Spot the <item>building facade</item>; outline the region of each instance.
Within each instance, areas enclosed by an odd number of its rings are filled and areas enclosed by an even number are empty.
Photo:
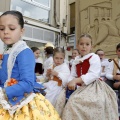
[[[82,33],[90,33],[93,38],[93,52],[94,52],[98,49],[103,49],[105,52],[106,56],[110,58],[114,58],[116,55],[116,46],[119,42],[120,43],[120,6],[120,1],[118,0],[90,0],[92,1],[84,0],[70,0],[71,3],[67,5],[73,10],[72,7],[74,3],[74,8],[75,12],[68,11],[70,12],[70,18],[68,21],[70,24],[70,30],[72,30],[68,32],[72,35],[72,32],[71,32],[74,28],[75,34],[75,36],[73,36],[76,41],[76,43]],[[75,20],[72,19],[75,18]],[[74,20],[75,22],[73,22]],[[74,23],[74,25],[72,24]]]
[[[58,46],[63,47],[66,51],[66,59],[70,60],[71,56],[72,49],[76,48],[76,44],[78,39],[80,35],[84,33],[88,33],[92,35],[93,39],[93,52],[95,52],[99,48],[104,50],[107,56],[108,57],[112,58],[116,55],[115,50],[116,46],[120,41],[120,8],[120,1],[118,0],[90,0],[92,1],[86,0],[1,0],[0,3],[0,13],[2,13],[8,10],[17,10],[23,13],[24,18],[25,22],[25,33],[23,37],[23,41],[24,39],[30,47],[31,47],[35,46],[40,48],[42,52],[44,51],[44,47],[46,43],[51,43],[55,46]],[[2,51],[3,47],[3,43],[0,43],[0,51]]]
[[[30,47],[34,47],[35,46],[40,48],[43,53],[45,44],[49,43],[54,45],[55,46],[61,46],[65,48],[66,50],[66,40],[62,31],[64,28],[67,31],[66,27],[62,27],[66,24],[65,21],[66,14],[63,14],[66,9],[66,3],[64,3],[64,0],[1,0],[0,3],[0,14],[1,14],[6,11],[11,10],[15,10],[19,11],[23,14],[25,22],[25,32],[23,36],[23,40],[27,42],[27,43]],[[0,51],[3,51],[3,44],[2,42],[0,43],[1,47]],[[62,6],[62,8],[59,7]],[[62,10],[61,12],[59,11]]]

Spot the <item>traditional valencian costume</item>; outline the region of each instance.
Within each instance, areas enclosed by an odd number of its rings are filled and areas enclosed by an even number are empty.
[[[6,50],[3,56],[3,60],[2,65],[0,69],[0,116],[0,120],[60,120],[59,116],[52,105],[39,93],[35,93],[35,91],[38,91],[41,86],[42,85],[37,84],[35,81],[36,78],[34,73],[35,61],[33,53],[26,44],[25,42],[20,40],[11,47],[10,49]]]
[[[81,77],[84,83],[79,87],[77,89],[70,97],[64,109],[62,117],[62,120],[118,120],[118,109],[116,95],[114,91],[103,81],[99,80],[101,67],[100,61],[98,56],[93,53],[89,53],[89,54],[79,58],[75,60],[73,66],[72,65],[71,75],[69,79],[71,80],[76,77]]]
[[[44,83],[44,85],[46,88],[46,95],[45,97],[51,102],[53,106],[55,106],[57,99],[63,89],[64,88],[65,88],[68,82],[68,78],[70,74],[70,71],[68,66],[65,62],[60,65],[57,66],[53,65],[56,67],[52,68],[58,73],[58,77],[54,76],[51,76],[51,80],[50,78],[49,82]]]

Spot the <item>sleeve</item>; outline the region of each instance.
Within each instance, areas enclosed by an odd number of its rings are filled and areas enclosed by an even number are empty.
[[[69,75],[68,82],[69,82],[75,78],[77,77],[76,70],[76,66],[73,64],[72,64],[70,76]]]
[[[46,80],[47,79],[46,75],[47,69],[54,67],[53,66],[53,57],[51,57],[47,59],[44,63],[44,71],[43,76]]]
[[[61,71],[62,72],[58,72],[58,76],[62,81],[63,86],[67,86],[66,85],[68,82],[68,78],[70,74],[70,71],[67,65],[67,64],[61,67],[63,67]]]
[[[85,73],[87,74],[81,76],[82,79],[85,84],[87,85],[91,83],[97,79],[100,78],[101,66],[100,58],[96,55],[94,55],[90,58],[89,63],[90,61],[90,67],[88,71],[88,73]]]
[[[16,63],[18,67],[19,76],[19,80],[18,84],[12,85],[14,86],[6,87],[5,90],[6,94],[8,98],[11,98],[17,96],[21,96],[25,94],[23,93],[29,93],[33,91],[33,87],[35,79],[34,66],[35,68],[35,61],[33,53],[33,52],[29,49],[28,48],[24,50],[20,53],[18,55],[16,59]]]
[[[106,78],[109,80],[113,80],[113,73],[114,65],[113,61],[111,61],[108,66],[106,70]]]
[[[7,80],[6,75],[3,69],[1,67],[0,72],[0,87],[2,87],[3,89],[4,85],[6,78]]]
[[[101,72],[101,75],[99,76],[104,77],[106,73],[105,72]]]

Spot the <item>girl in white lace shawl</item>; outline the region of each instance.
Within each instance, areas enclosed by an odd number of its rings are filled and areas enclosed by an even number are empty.
[[[116,96],[115,92],[103,81],[102,82],[99,78],[100,76],[101,66],[99,57],[93,53],[90,53],[92,46],[92,40],[91,36],[87,34],[82,34],[78,42],[78,48],[81,56],[80,57],[80,58],[74,61],[74,65],[72,66],[71,75],[69,79],[70,81],[68,84],[68,89],[71,90],[75,90],[73,93],[68,100],[68,101],[63,111],[62,118],[62,120],[107,120],[118,120],[118,108]],[[81,85],[76,90],[75,89],[76,85]]]

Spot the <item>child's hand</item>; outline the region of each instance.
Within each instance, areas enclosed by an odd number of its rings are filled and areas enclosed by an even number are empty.
[[[51,69],[47,69],[46,75],[49,76],[51,73]]]
[[[40,79],[36,79],[36,82],[40,82]]]
[[[113,87],[117,89],[119,88],[120,84],[120,82],[117,82],[113,84]]]
[[[76,86],[76,83],[74,79],[68,83],[68,89],[71,90],[75,90]]]
[[[77,84],[83,84],[83,82],[81,78],[79,77],[80,78],[75,78],[71,81],[68,83],[68,89],[71,90],[75,90]]]
[[[51,75],[56,76],[58,76],[58,74],[55,70],[51,70]]]
[[[115,75],[112,77],[116,80],[120,80],[120,75]]]

